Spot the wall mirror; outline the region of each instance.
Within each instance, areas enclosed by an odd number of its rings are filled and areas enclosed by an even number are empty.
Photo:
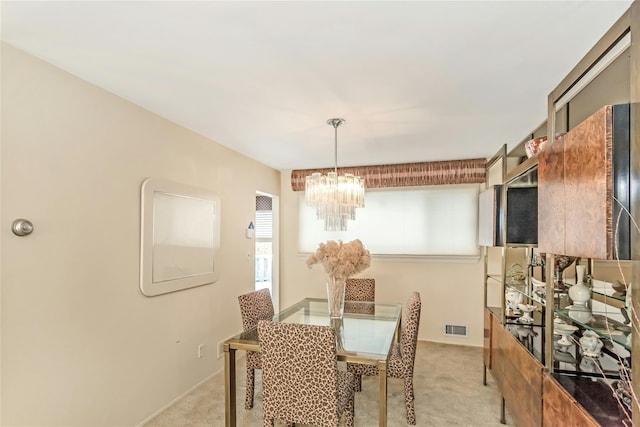
[[[171,182],[148,178],[143,182],[141,190],[141,223],[140,286],[142,293],[148,297],[212,283],[216,281],[219,273],[215,260],[216,253],[219,247],[220,223],[220,201],[218,196],[209,191]]]

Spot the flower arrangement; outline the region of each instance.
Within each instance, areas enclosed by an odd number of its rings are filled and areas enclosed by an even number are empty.
[[[364,270],[370,266],[370,252],[364,246],[360,240],[357,239],[347,243],[332,241],[321,243],[315,253],[309,256],[305,262],[310,269],[314,264],[322,263],[327,274],[332,277],[344,280],[349,277]]]

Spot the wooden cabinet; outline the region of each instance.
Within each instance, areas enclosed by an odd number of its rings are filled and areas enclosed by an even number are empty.
[[[561,422],[564,427],[595,427],[601,425],[595,421],[556,380],[545,374],[543,381],[543,425],[550,426],[557,425]]]
[[[502,390],[506,405],[518,426],[542,426],[542,375],[543,367],[541,363],[535,359],[531,353],[526,349],[504,328],[500,328],[499,333],[503,335],[497,342],[503,375]]]
[[[524,347],[518,341],[501,323],[496,315],[490,314],[490,364],[491,372],[500,390],[506,405],[518,426],[542,426],[542,379],[543,365]]]
[[[539,179],[538,194],[538,224],[539,228],[538,239],[538,247],[545,252],[561,254],[565,254],[565,235],[564,231],[566,210],[565,205],[564,164],[564,139],[559,139],[538,155],[538,175]]]
[[[594,322],[586,321],[583,315],[572,313],[566,289],[555,285],[554,259],[559,255],[579,257],[590,265],[612,259],[635,260],[628,265],[634,272],[623,277],[634,283],[633,304],[637,308],[640,241],[629,220],[627,209],[637,221],[640,210],[640,64],[640,45],[634,42],[640,32],[640,1],[635,1],[628,10],[593,47],[549,95],[547,121],[532,134],[531,138],[549,134],[551,141],[558,132],[567,132],[561,139],[550,144],[538,155],[525,160],[516,153],[517,147],[507,154],[506,146],[487,163],[487,188],[497,184],[506,186],[537,163],[538,184],[538,244],[508,245],[509,239],[495,233],[496,228],[486,228],[487,238],[479,240],[486,245],[502,245],[499,251],[490,246],[485,246],[485,321],[484,362],[494,379],[517,426],[608,426],[631,425],[628,412],[612,394],[620,375],[613,354],[629,359],[637,366],[639,339],[636,323],[632,324],[633,350],[625,335],[602,336],[602,325],[614,326],[613,316],[626,302],[622,299],[617,306],[605,288],[599,300],[597,291],[588,307]],[[519,290],[526,300],[535,302],[531,269],[538,264],[539,252],[547,253],[545,274],[535,278],[545,282],[543,308],[545,321],[527,325],[545,338],[532,349],[518,332],[524,326],[516,325],[506,310],[505,288]],[[555,316],[578,327],[573,339],[578,340],[583,331],[600,329],[600,337],[607,342],[598,363],[585,363],[577,343],[564,349],[554,345]],[[529,270],[522,289],[509,283],[509,271],[515,258],[509,258],[514,249],[528,251],[527,260],[522,266]],[[503,188],[501,200],[504,213],[498,218],[506,225],[508,212],[507,193]],[[632,387],[637,391],[640,370],[635,369]],[[590,266],[589,272],[594,284],[598,276]],[[603,305],[610,307],[600,314]]]
[[[630,239],[629,218],[625,210],[629,210],[630,193],[629,154],[630,135],[629,130],[629,104],[612,106],[607,104],[566,134],[538,156],[539,232],[539,250],[544,252],[600,259],[615,259],[614,247],[618,248],[620,259],[628,259],[630,255]],[[624,211],[619,215],[621,207]]]
[[[579,427],[598,426],[615,426],[632,425],[611,391],[617,387],[613,371],[606,372],[607,378],[601,378],[595,373],[581,372],[576,365],[573,372],[569,373],[568,366],[574,366],[571,361],[553,362],[559,371],[551,374],[545,371],[539,349],[544,346],[537,341],[532,349],[519,334],[523,329],[521,325],[502,323],[502,310],[498,308],[485,308],[485,341],[484,356],[485,365],[493,377],[506,406],[517,426],[554,426],[558,425]],[[602,369],[611,368],[612,363],[601,356]],[[544,326],[536,330],[544,334]],[[576,350],[572,356],[580,358]]]

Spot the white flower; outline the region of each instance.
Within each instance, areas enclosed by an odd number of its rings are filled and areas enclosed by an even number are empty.
[[[342,243],[342,241],[328,241],[325,243],[321,243],[315,253],[307,258],[306,263],[309,268],[318,263],[323,263],[327,275],[338,278],[345,279],[364,270],[370,266],[370,253],[365,248],[361,241],[357,239],[347,243]]]

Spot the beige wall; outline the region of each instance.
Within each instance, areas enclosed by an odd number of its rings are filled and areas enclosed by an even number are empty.
[[[419,339],[465,345],[482,346],[483,341],[483,262],[444,262],[412,260],[402,261],[385,259],[374,256],[370,268],[359,274],[363,277],[374,277],[376,281],[376,300],[382,302],[406,302],[411,292],[415,290],[421,292],[422,308]],[[298,255],[297,246],[298,237],[297,228],[297,194],[291,190],[290,171],[281,174],[281,218],[282,222],[281,245],[281,255],[283,262],[281,274],[282,282],[280,298],[283,308],[307,296],[326,297],[325,274],[321,265],[315,265],[311,270],[306,267],[304,256]],[[467,325],[469,336],[465,338],[444,336],[444,324]]]
[[[285,307],[307,296],[325,297],[323,268],[306,269],[303,256],[297,255],[297,195],[290,190],[289,173],[280,173],[163,119],[3,43],[2,48],[1,220],[1,373],[2,383],[1,418],[3,426],[63,425],[68,426],[114,426],[138,424],[222,367],[222,360],[216,358],[216,343],[242,329],[236,296],[253,288],[253,261],[246,258],[253,250],[253,241],[244,237],[245,228],[254,215],[255,190],[281,195],[281,307]],[[150,298],[141,295],[139,284],[140,184],[149,176],[216,191],[222,199],[222,249],[219,254],[220,280],[215,284]],[[361,275],[377,278],[377,301],[404,303],[413,289],[422,292],[423,307],[419,339],[481,346],[482,342],[482,262],[460,263],[384,260],[374,257],[371,268]],[[22,216],[34,222],[36,232],[20,239],[10,232],[11,221]],[[445,323],[469,326],[468,338],[447,338],[442,332]],[[197,345],[205,343],[205,358],[197,359]]]
[[[253,260],[246,259],[254,244],[244,236],[247,224],[253,219],[255,190],[279,194],[280,173],[163,119],[52,66],[2,44],[1,220],[1,269],[2,426],[130,426],[139,423],[219,369],[223,361],[216,358],[216,342],[242,330],[236,296],[253,289]],[[140,185],[147,176],[212,190],[222,198],[222,228],[218,283],[151,298],[141,295],[139,285]],[[10,230],[12,221],[21,216],[34,222],[35,232],[27,237],[15,237]],[[197,359],[197,345],[205,343],[205,358]]]

